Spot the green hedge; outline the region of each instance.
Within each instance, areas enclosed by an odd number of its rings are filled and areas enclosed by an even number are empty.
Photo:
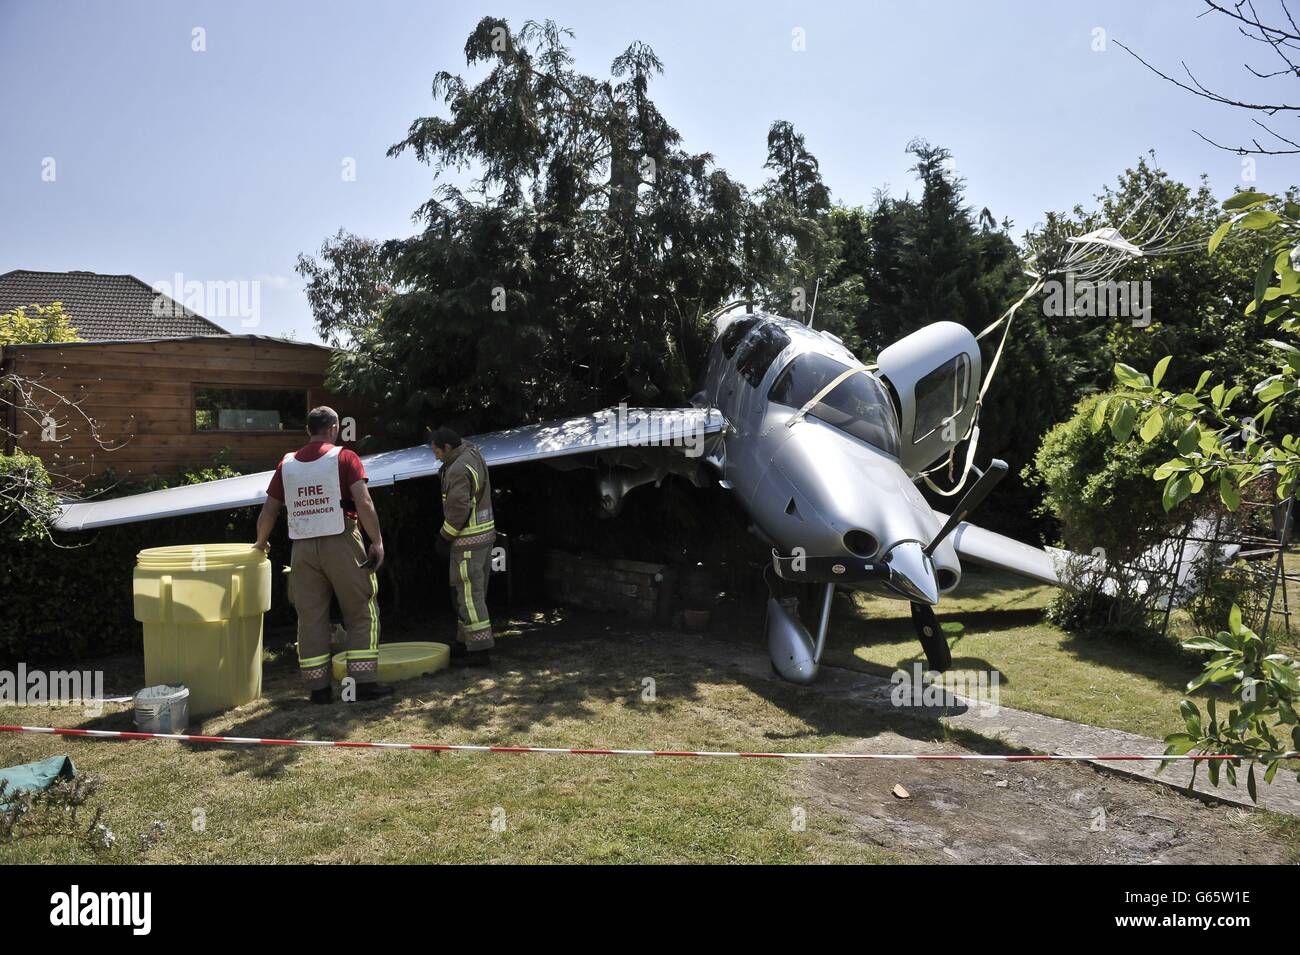
[[[257,511],[247,509],[130,525],[82,534],[35,534],[30,523],[17,514],[0,524],[0,653],[0,662],[63,660],[112,653],[140,646],[141,627],[133,618],[131,579],[137,553],[144,548],[179,544],[253,541]],[[172,480],[117,485],[114,493],[130,493],[233,475],[229,468],[221,466],[189,473]],[[0,471],[19,456],[0,457]],[[97,482],[103,486],[114,482],[109,474]]]
[[[86,534],[57,534],[53,543],[42,534],[18,534],[19,522],[0,523],[0,663],[73,660],[141,648],[141,627],[133,618],[131,578],[138,551],[152,546],[254,541],[257,509],[248,508],[109,528]],[[548,547],[669,563],[733,563],[738,577],[757,585],[766,551],[745,531],[746,519],[729,494],[717,488],[696,489],[680,478],[631,492],[619,517],[602,518],[592,470],[560,471],[541,465],[525,465],[493,472],[498,527],[511,536],[516,602],[529,603],[542,599],[542,556]],[[442,518],[438,481],[422,479],[374,491],[384,533],[387,561],[379,576],[382,626],[403,626],[411,637],[451,618],[446,566],[436,555],[434,543]],[[281,569],[291,554],[283,517],[272,539],[275,589],[267,626],[293,624],[296,618],[285,597]],[[228,476],[234,472],[220,466],[164,481],[115,486],[114,495]],[[499,606],[506,597],[502,579],[494,578],[489,601]]]
[[[141,626],[133,618],[132,575],[138,552],[151,547],[206,543],[253,542],[256,535],[256,507],[120,526],[82,534],[57,533],[51,538],[21,511],[0,511],[0,544],[0,663],[68,661],[141,648]],[[390,558],[380,574],[380,605],[385,624],[395,624],[403,617],[420,621],[434,613],[450,612],[445,572],[437,573],[433,537],[442,521],[437,481],[421,481],[376,492]],[[272,537],[271,558],[275,566],[272,609],[265,618],[269,627],[294,623],[296,618],[284,592],[283,568],[292,553],[283,518]],[[171,478],[120,484],[109,474],[97,481],[99,487],[111,487],[114,496],[233,476],[237,472],[220,465]],[[49,481],[38,459],[18,455],[0,458],[0,474],[20,472],[38,486]]]
[[[1098,402],[1109,399],[1111,392],[1086,398],[1077,404],[1072,417],[1048,430],[1031,465],[1022,472],[1027,481],[1042,488],[1044,512],[1058,518],[1066,547],[1085,555],[1101,547],[1110,559],[1124,561],[1133,559],[1157,543],[1173,535],[1191,517],[1201,500],[1190,500],[1167,514],[1163,507],[1159,484],[1149,477],[1154,468],[1174,455],[1173,438],[1165,434],[1150,443],[1116,441],[1107,428],[1095,433],[1089,423]]]

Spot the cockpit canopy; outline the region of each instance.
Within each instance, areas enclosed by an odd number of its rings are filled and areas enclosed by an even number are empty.
[[[867,372],[849,376],[810,409],[808,414],[895,457],[900,453],[899,429],[892,401],[883,386]],[[769,401],[797,410],[801,408],[837,377],[850,368],[843,363],[820,353],[805,353],[795,357],[778,376],[769,393]]]

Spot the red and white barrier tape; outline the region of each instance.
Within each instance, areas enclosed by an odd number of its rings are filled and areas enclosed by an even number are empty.
[[[432,744],[338,740],[283,739],[176,734],[9,725],[0,725],[0,732],[28,733],[99,739],[168,740],[197,743],[263,746],[291,746],[455,752],[663,757],[872,760],[1047,762],[1054,761],[1084,761],[1107,762],[1132,761],[1197,761],[1232,760],[1240,757],[1222,754],[1144,755],[1125,754],[1091,755],[930,754],[900,754],[821,752],[675,751],[667,750],[451,744]],[[1286,753],[1283,758],[1296,758],[1300,753]]]

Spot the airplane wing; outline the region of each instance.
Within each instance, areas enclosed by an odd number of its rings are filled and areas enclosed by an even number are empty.
[[[541,423],[465,438],[479,446],[489,466],[506,465],[623,448],[675,448],[690,456],[702,455],[706,437],[723,432],[727,422],[720,410],[703,408],[633,408],[619,407],[574,418]],[[54,525],[57,530],[77,531],[220,510],[262,505],[273,471],[109,499],[64,504]],[[441,466],[430,448],[422,445],[363,457],[370,487],[384,487],[399,481],[435,476]]]
[[[1064,551],[1050,551],[1024,543],[963,521],[953,533],[954,548],[961,559],[1011,572],[1042,583],[1061,586],[1060,570],[1068,553]]]
[[[1152,575],[1177,576],[1172,590],[1176,606],[1189,594],[1198,592],[1200,585],[1195,577],[1212,542],[1213,523],[1204,517],[1196,521],[1186,539],[1170,538],[1152,547],[1127,566],[1111,568],[1097,556],[1080,554],[1054,547],[1038,548],[963,521],[954,532],[954,546],[960,558],[976,563],[1006,570],[1039,582],[1069,588],[1076,574],[1092,572],[1106,575],[1101,584],[1103,592],[1114,593],[1118,589],[1114,575],[1123,574],[1128,579],[1125,585],[1142,594],[1151,585]],[[1219,544],[1217,559],[1222,562],[1231,562],[1240,552],[1240,544]]]

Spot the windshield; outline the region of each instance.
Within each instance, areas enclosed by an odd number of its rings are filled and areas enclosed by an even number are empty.
[[[891,400],[882,385],[867,373],[849,376],[807,413],[892,455],[899,456],[898,427]],[[797,409],[802,407],[839,375],[848,370],[847,366],[824,355],[810,353],[796,357],[784,370],[773,385],[768,397],[772,402]]]

